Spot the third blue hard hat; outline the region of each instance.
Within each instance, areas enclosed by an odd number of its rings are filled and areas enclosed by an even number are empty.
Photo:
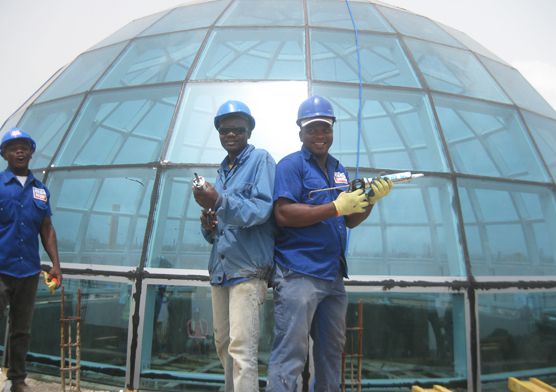
[[[251,114],[251,112],[247,105],[240,101],[233,100],[229,100],[220,106],[214,119],[214,126],[218,130],[221,119],[228,116],[234,115],[238,115],[243,117],[248,120],[250,126],[250,130],[254,129],[255,125],[255,120]]]
[[[21,139],[27,140],[31,147],[32,152],[34,152],[36,148],[36,143],[29,134],[18,128],[12,128],[3,135],[0,146],[0,154],[3,154],[5,145],[10,142],[14,140]]]
[[[315,95],[310,97],[303,101],[299,107],[297,120],[296,122],[298,126],[303,126],[301,121],[316,118],[321,118],[332,125],[336,119],[331,103],[326,99],[317,95]]]

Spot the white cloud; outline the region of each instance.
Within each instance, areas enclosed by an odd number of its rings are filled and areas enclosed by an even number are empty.
[[[514,61],[512,64],[533,86],[549,103],[552,107],[556,109],[556,65],[534,60],[522,60],[520,61]]]

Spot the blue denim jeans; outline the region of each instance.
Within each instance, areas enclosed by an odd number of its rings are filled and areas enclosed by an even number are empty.
[[[315,373],[315,392],[334,392],[340,390],[341,366],[341,359],[345,341],[345,320],[347,308],[347,298],[342,277],[340,276],[334,281],[321,280],[277,267],[274,276],[274,309],[275,319],[273,347],[269,362],[267,392],[295,392],[297,379],[303,370],[309,349],[309,334],[313,340],[313,354]]]
[[[31,335],[31,327],[39,275],[23,278],[17,278],[0,274],[0,295],[5,301],[0,302],[9,304],[9,332],[7,345],[8,367],[7,378],[15,384],[24,381],[27,376],[25,362],[26,356],[30,345]],[[0,311],[4,311],[4,306],[0,304]]]
[[[212,299],[214,335],[217,354],[224,368],[225,376],[225,392],[258,392],[258,356],[259,330],[259,320],[260,306],[264,301],[267,289],[267,282],[259,279],[251,279],[251,280],[230,286],[212,286]]]

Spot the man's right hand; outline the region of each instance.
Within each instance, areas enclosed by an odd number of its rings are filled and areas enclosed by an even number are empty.
[[[216,227],[217,221],[216,215],[215,211],[204,209],[203,209],[200,217],[202,228],[208,231],[212,231]]]
[[[354,213],[360,213],[364,212],[366,208],[369,204],[367,198],[362,189],[358,189],[352,192],[342,192],[338,195],[337,199],[333,202],[336,208],[337,214],[339,216],[346,215],[350,215]]]
[[[205,186],[201,188],[192,187],[194,197],[197,203],[202,207],[206,209],[214,209],[217,200],[219,196],[215,189],[213,185],[207,182],[206,182]]]

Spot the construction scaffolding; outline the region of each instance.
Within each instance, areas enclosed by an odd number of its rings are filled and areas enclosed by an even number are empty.
[[[77,298],[74,316],[65,316],[65,295],[64,288],[62,285],[61,289],[60,322],[60,369],[61,391],[80,392],[80,373],[81,343],[80,334],[81,312],[81,292],[79,288],[77,291]]]
[[[357,323],[355,327],[346,327],[346,342],[344,350],[342,354],[342,381],[341,388],[342,392],[355,392],[353,391],[361,392],[362,382],[362,370],[363,348],[363,302],[360,300],[358,304],[357,313]],[[346,377],[349,377],[346,383]],[[349,390],[345,388],[349,386]]]

